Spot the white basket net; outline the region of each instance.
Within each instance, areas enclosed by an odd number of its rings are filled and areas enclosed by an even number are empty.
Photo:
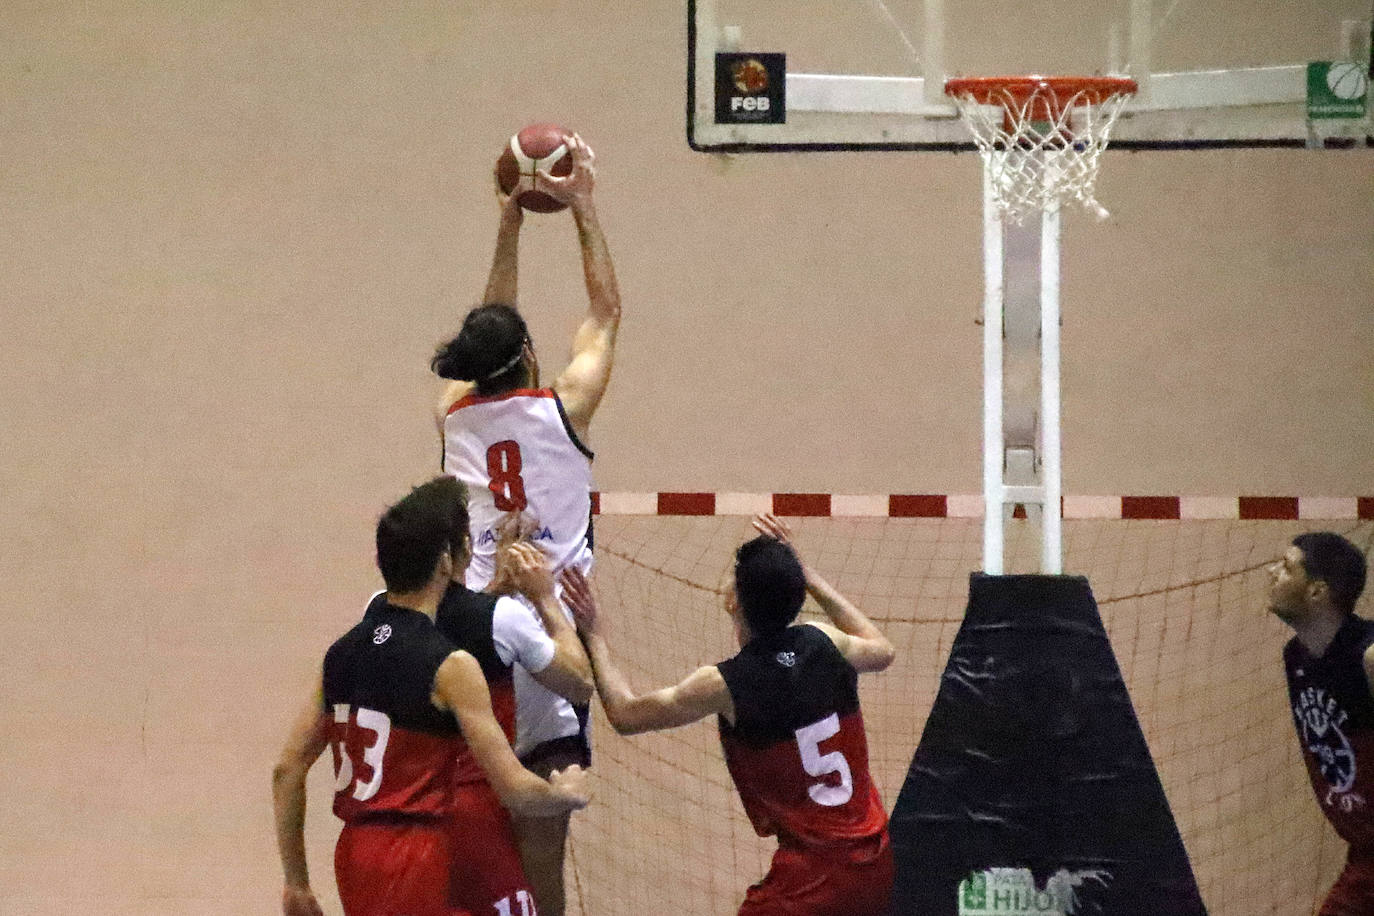
[[[1084,85],[1085,81],[1018,77],[1003,84],[986,80],[953,80],[946,86],[964,122],[970,129],[990,179],[999,214],[1014,221],[1072,200],[1102,218],[1108,213],[1094,198],[1100,155],[1107,146],[1111,130],[1135,84],[1125,79],[1106,79]]]

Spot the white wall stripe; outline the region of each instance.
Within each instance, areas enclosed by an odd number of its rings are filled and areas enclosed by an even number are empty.
[[[750,515],[772,512],[772,494],[738,493],[719,493],[716,497],[716,515]]]
[[[851,495],[837,494],[831,497],[831,515],[838,517],[886,517],[889,512],[889,495]]]
[[[947,516],[953,518],[982,518],[984,501],[982,494],[952,494],[947,497]]]
[[[1237,497],[1182,496],[1180,500],[1180,519],[1235,519],[1239,517],[1239,501]]]
[[[1120,519],[1122,503],[1120,496],[1101,496],[1071,495],[1065,494],[1063,498],[1063,517],[1067,519]]]
[[[613,493],[600,493],[600,510],[602,514],[621,515],[656,515],[658,510],[658,499],[656,493]]]
[[[1299,518],[1307,520],[1314,519],[1356,519],[1358,515],[1358,498],[1330,497],[1299,497]]]

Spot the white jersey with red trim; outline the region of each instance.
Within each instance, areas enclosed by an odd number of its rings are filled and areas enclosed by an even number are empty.
[[[443,468],[468,485],[473,558],[465,580],[470,589],[482,589],[492,577],[497,525],[515,511],[538,523],[532,538],[551,560],[555,570],[583,562],[591,542],[591,463],[593,454],[575,437],[557,394],[550,388],[513,390],[494,396],[469,395],[452,404],[445,418]]]
[[[592,566],[591,489],[592,452],[578,440],[553,389],[516,389],[494,396],[469,395],[451,405],[444,421],[444,470],[462,480],[468,487],[472,558],[465,575],[465,585],[474,592],[486,587],[493,575],[497,525],[517,509],[538,524],[532,538],[551,559],[555,573],[574,565],[587,574]],[[515,752],[521,756],[546,741],[578,734],[582,724],[569,702],[538,683],[521,665],[513,668],[516,708]],[[561,595],[561,584],[556,583],[556,594]]]

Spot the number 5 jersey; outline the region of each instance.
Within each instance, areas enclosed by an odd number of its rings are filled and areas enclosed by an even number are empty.
[[[776,635],[755,637],[736,656],[718,665],[736,709],[733,727],[721,717],[718,724],[725,759],[748,816],[759,836],[778,835],[780,847],[804,849],[844,859],[871,857],[875,841],[885,838],[888,820],[869,772],[867,743],[857,689],[857,673],[822,630],[806,624],[791,626]]]

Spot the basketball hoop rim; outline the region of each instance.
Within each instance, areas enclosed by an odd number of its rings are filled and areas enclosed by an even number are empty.
[[[962,77],[947,79],[944,88],[945,94],[957,98],[968,98],[985,105],[1004,105],[1008,102],[1023,104],[1038,93],[1049,92],[1052,97],[1074,105],[1099,104],[1117,95],[1131,95],[1138,91],[1138,83],[1129,77],[1111,76],[1061,76],[1021,75],[1017,76]]]

